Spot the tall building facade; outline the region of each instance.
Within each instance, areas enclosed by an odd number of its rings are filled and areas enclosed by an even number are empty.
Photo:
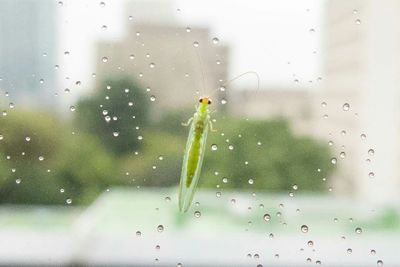
[[[98,45],[97,59],[97,81],[99,82],[109,77],[122,74],[130,76],[143,87],[147,89],[149,96],[155,96],[158,108],[154,112],[157,117],[163,110],[181,107],[193,107],[200,95],[209,95],[214,98],[216,105],[222,96],[218,88],[227,78],[228,48],[210,37],[208,29],[204,28],[187,28],[176,25],[166,25],[159,23],[135,23],[129,30],[125,38],[114,42],[103,42]]]
[[[384,5],[379,1],[341,0],[326,2],[324,28],[325,32],[323,50],[324,70],[322,91],[315,97],[313,106],[318,108],[312,113],[316,114],[313,127],[316,135],[330,141],[334,148],[336,153],[338,172],[333,181],[333,190],[348,192],[361,199],[374,202],[395,203],[398,199],[400,191],[400,137],[400,85],[399,81],[400,65],[400,32],[398,28],[400,21],[398,14],[400,10],[400,2],[393,0],[385,1]]]
[[[3,0],[0,6],[0,73],[0,89],[9,92],[11,98],[25,104],[41,104],[50,105],[46,100],[50,97],[49,91],[53,91],[55,85],[56,19],[55,9],[57,6],[57,2],[46,0],[41,1],[27,0]]]

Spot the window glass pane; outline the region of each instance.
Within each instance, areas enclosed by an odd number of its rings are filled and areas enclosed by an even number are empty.
[[[397,255],[400,235],[399,176],[399,85],[398,33],[400,3],[396,1],[357,0],[321,1],[191,1],[142,1],[2,0],[0,4],[0,215],[0,265],[11,266],[301,266],[315,265],[336,266],[400,266],[400,259]]]

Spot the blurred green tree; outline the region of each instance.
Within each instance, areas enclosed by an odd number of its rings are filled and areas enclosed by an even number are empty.
[[[144,134],[143,144],[137,155],[132,154],[122,159],[122,172],[127,173],[132,184],[158,187],[175,186],[179,181],[180,170],[185,140],[178,135],[169,133],[165,131],[161,131],[157,128],[153,128],[147,130]]]
[[[295,135],[291,130],[287,121],[282,119],[263,121],[239,120],[219,115],[215,127],[220,131],[209,134],[208,144],[204,166],[203,177],[199,184],[210,188],[219,185],[223,188],[244,188],[260,190],[283,191],[293,191],[293,185],[302,190],[321,190],[324,185],[322,178],[330,174],[332,170],[330,159],[331,155],[328,147],[309,137]],[[218,148],[214,150],[210,148],[214,143]]]
[[[117,155],[121,155],[136,150],[139,146],[140,142],[138,138],[141,128],[147,125],[149,106],[149,100],[146,96],[144,90],[128,77],[122,76],[120,77],[113,77],[105,80],[100,87],[95,90],[94,94],[78,102],[77,107],[75,121],[77,125],[80,129],[96,135],[105,147]]]
[[[214,125],[218,132],[210,132],[208,136],[206,153],[199,186],[216,188],[217,184],[222,188],[280,191],[290,191],[295,184],[300,190],[321,190],[323,186],[322,178],[328,176],[332,170],[330,162],[330,152],[328,147],[309,137],[295,135],[291,130],[287,121],[282,119],[263,121],[255,121],[231,118],[223,114],[213,116],[218,120]],[[186,119],[183,112],[166,113],[164,118],[155,127],[158,131],[151,131],[145,134],[142,151],[136,157],[132,156],[125,161],[124,168],[129,169],[133,179],[142,179],[136,182],[141,185],[160,186],[177,185],[179,181],[184,148],[188,132],[188,128],[183,127],[179,124]],[[157,159],[161,154],[165,160],[161,162]],[[217,150],[210,149],[212,144],[216,144]],[[227,177],[226,183],[222,180]]]
[[[52,117],[48,114],[35,112],[17,112],[13,111],[1,119],[0,124],[1,133],[0,148],[1,161],[0,168],[0,203],[50,204],[64,204],[67,197],[71,198],[74,203],[78,204],[87,203],[92,200],[111,183],[118,183],[114,180],[115,166],[114,160],[94,137],[81,134],[72,135],[70,130],[63,127]]]

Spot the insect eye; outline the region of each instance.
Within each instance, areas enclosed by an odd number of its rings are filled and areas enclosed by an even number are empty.
[[[199,101],[201,104],[203,100],[203,98],[200,98]]]
[[[211,104],[213,102],[210,100],[208,100],[208,104]]]

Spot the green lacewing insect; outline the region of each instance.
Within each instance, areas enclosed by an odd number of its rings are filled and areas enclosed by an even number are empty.
[[[189,208],[192,202],[197,185],[199,180],[203,158],[204,158],[207,136],[209,128],[212,128],[210,117],[209,105],[211,104],[211,99],[208,97],[201,97],[199,100],[199,104],[194,115],[185,125],[191,125],[187,142],[184,156],[179,189],[179,210],[182,212],[186,212]]]
[[[209,107],[213,101],[208,97],[201,97],[193,117],[189,119],[187,123],[182,125],[187,126],[191,125],[187,141],[183,161],[179,189],[179,209],[181,212],[185,212],[190,208],[199,179],[203,160],[205,154],[207,137],[210,128],[213,132]],[[252,73],[256,75],[258,80],[258,91],[259,85],[259,78],[258,73],[251,71],[242,74],[232,79],[223,85],[223,86],[237,79],[246,74]]]

